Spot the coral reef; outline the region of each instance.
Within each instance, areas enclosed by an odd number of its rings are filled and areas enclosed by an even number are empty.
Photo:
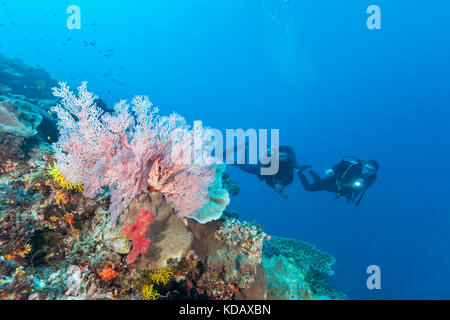
[[[55,83],[47,73],[41,69],[37,69],[28,67],[18,60],[14,59],[8,59],[0,54],[0,173],[6,172],[23,161],[28,159],[34,155],[37,147],[41,142],[51,140],[55,138],[57,134],[56,127],[56,122],[48,112],[51,106],[55,104],[56,100],[51,96],[50,89],[42,86],[38,89],[36,86],[37,81],[41,80],[41,83],[51,84]]]
[[[328,277],[333,274],[332,266],[335,261],[334,257],[327,253],[317,249],[311,244],[293,239],[277,237],[273,236],[265,245],[263,252],[263,263],[266,282],[268,290],[268,299],[279,300],[297,300],[301,299],[308,300],[336,299],[341,300],[346,298],[345,294],[335,291],[328,283]]]
[[[37,128],[43,118],[37,110],[35,106],[30,103],[23,100],[7,98],[0,102],[0,132],[22,137],[30,137],[37,134]]]
[[[56,81],[52,79],[50,75],[43,68],[34,68],[26,65],[21,61],[17,59],[10,59],[0,54],[0,77],[1,81],[0,86],[0,94],[4,95],[12,92],[18,95],[28,96],[33,99],[38,99],[43,100],[48,99],[52,99],[50,88],[56,85]]]
[[[305,271],[312,270],[320,273],[324,273],[329,275],[333,275],[332,265],[335,263],[335,258],[331,255],[329,253],[323,252],[315,248],[312,244],[298,240],[273,236],[268,243],[269,244],[274,255],[281,255],[288,258],[292,258],[294,262],[300,269]]]
[[[61,99],[57,107],[52,99],[48,88],[55,83],[41,71],[26,67],[18,61],[5,59],[0,55],[0,299],[23,300],[140,299],[144,300],[201,299],[345,299],[344,295],[332,289],[328,283],[335,258],[307,243],[295,240],[268,236],[257,222],[241,222],[235,212],[225,212],[231,197],[239,192],[239,187],[225,171],[225,165],[217,165],[204,158],[203,152],[189,149],[190,144],[203,138],[206,128],[195,126],[191,129],[183,118],[175,113],[161,118],[146,97],[135,97],[130,105],[121,100],[110,114],[102,101],[86,90],[86,84],[81,85],[76,96],[64,83],[53,92]],[[60,133],[58,138],[51,108],[56,112]],[[24,84],[36,86],[25,90]],[[194,162],[184,162],[189,155]]]
[[[0,255],[0,295],[5,299],[248,299],[301,299],[343,298],[328,286],[325,275],[331,274],[331,265],[334,260],[328,255],[320,252],[311,245],[288,239],[267,236],[259,224],[239,221],[234,214],[224,214],[221,219],[202,224],[195,220],[178,216],[169,202],[161,192],[144,193],[136,197],[122,214],[117,224],[110,225],[109,192],[105,191],[94,200],[87,198],[78,191],[65,189],[48,174],[48,166],[54,160],[49,149],[43,148],[37,157],[18,168],[0,176],[1,217],[0,232],[2,245]],[[138,248],[135,257],[131,253],[139,239],[152,239],[145,250]],[[263,249],[266,242],[271,245],[271,249]]]

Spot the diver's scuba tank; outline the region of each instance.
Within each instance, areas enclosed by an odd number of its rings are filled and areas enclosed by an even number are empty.
[[[340,177],[336,181],[337,188],[336,197],[337,200],[341,196],[346,196],[348,202],[352,202],[355,198],[355,193],[357,194],[364,188],[365,184],[365,180],[361,178],[358,178],[350,182],[343,184],[343,180],[352,167],[362,164],[362,161],[358,158],[354,156],[344,156],[341,161],[346,161],[350,163],[346,169]],[[342,194],[342,190],[351,190],[351,192],[346,194]]]
[[[347,161],[353,163],[358,164],[362,163],[362,160],[361,160],[355,156],[344,156],[342,159],[342,161]]]

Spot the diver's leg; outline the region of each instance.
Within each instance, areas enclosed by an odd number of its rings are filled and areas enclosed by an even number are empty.
[[[311,184],[304,175],[302,171],[298,171],[298,175],[301,183],[306,191],[319,191],[323,190],[322,181],[318,175],[316,174],[315,178],[313,175],[313,177],[314,181],[315,179],[314,183]],[[319,178],[319,180],[316,180],[316,178]]]
[[[311,168],[307,170],[310,174],[313,179],[315,184],[322,184],[322,179],[315,171],[314,172]]]

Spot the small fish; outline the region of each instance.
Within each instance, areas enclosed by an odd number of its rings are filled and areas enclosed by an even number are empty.
[[[66,39],[66,42],[70,42],[68,41],[72,40],[72,37],[68,37],[70,38]]]

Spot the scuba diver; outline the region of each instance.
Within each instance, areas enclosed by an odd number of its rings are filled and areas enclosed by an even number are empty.
[[[279,169],[277,173],[273,175],[261,175],[261,167],[265,166],[259,163],[255,164],[233,164],[243,171],[250,174],[256,175],[260,180],[265,182],[285,199],[288,197],[283,191],[285,187],[292,183],[294,175],[294,168],[298,167],[294,151],[291,147],[287,146],[280,146],[278,150],[279,164]],[[269,148],[266,154],[271,155],[271,149]]]
[[[332,168],[325,171],[326,177],[323,179],[316,173],[312,169],[310,165],[301,166],[297,166],[296,169],[301,182],[306,191],[326,191],[336,193],[336,199],[342,196],[346,197],[348,202],[353,202],[359,195],[359,198],[355,205],[358,206],[367,190],[375,181],[377,177],[376,174],[379,168],[378,162],[374,160],[362,161],[355,157],[344,157],[343,160]],[[303,173],[306,169],[314,180],[314,184],[309,182]]]

